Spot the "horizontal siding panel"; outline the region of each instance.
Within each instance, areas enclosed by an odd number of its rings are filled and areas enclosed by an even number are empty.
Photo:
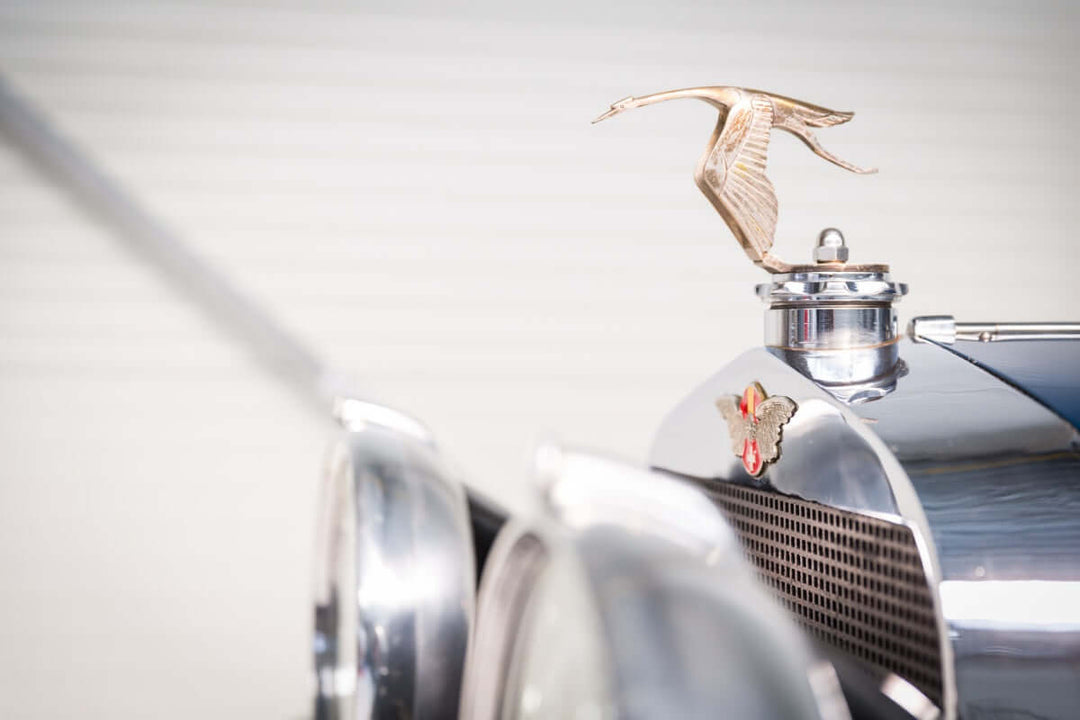
[[[778,254],[805,259],[820,227],[842,226],[859,261],[889,261],[912,290],[900,314],[949,312],[970,320],[1065,320],[1080,303],[1080,247],[1074,242],[1080,151],[1070,120],[1079,108],[1078,11],[1072,3],[816,3],[761,2],[737,9],[700,3],[504,4],[451,8],[431,3],[75,2],[2,0],[0,4],[0,63],[4,76],[144,205],[314,349],[379,394],[425,419],[473,484],[509,503],[528,504],[527,452],[545,433],[641,461],[660,419],[684,393],[760,337],[760,306],[752,287],[766,277],[751,266],[689,177],[714,120],[708,107],[681,102],[591,127],[588,121],[620,96],[695,84],[735,81],[859,113],[852,125],[820,131],[821,142],[842,157],[882,169],[873,178],[847,176],[784,135],[770,147],[770,173],[781,203]],[[0,715],[7,717],[140,717],[150,705],[158,718],[308,716],[309,580],[316,480],[330,428],[134,251],[85,215],[0,138],[0,515],[1,633],[20,654],[0,652]],[[177,677],[199,690],[177,693]]]

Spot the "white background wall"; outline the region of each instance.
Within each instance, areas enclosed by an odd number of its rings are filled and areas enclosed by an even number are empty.
[[[525,451],[540,431],[642,460],[660,417],[686,390],[760,338],[760,308],[751,287],[765,276],[752,267],[689,176],[715,120],[705,104],[677,103],[640,111],[592,128],[588,120],[623,96],[697,84],[744,84],[859,113],[854,123],[819,133],[826,146],[855,163],[880,166],[880,176],[856,177],[824,163],[787,136],[775,137],[769,168],[781,202],[778,248],[782,257],[804,258],[821,226],[844,228],[857,261],[887,261],[912,288],[901,314],[947,312],[969,320],[1078,319],[1077,192],[1078,16],[1071,3],[568,3],[452,7],[439,3],[15,2],[0,3],[0,72],[151,209],[321,353],[429,423],[475,485],[513,504],[525,500]],[[0,145],[0,711],[2,717],[302,717],[308,711],[308,585],[317,471],[330,428],[128,250],[74,207],[9,145]]]

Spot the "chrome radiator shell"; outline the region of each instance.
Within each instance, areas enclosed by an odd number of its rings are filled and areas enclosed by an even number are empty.
[[[1080,703],[1080,609],[1071,612],[1062,606],[1080,585],[1080,439],[1074,427],[1033,399],[971,363],[937,346],[900,341],[898,350],[906,372],[879,400],[847,404],[764,349],[747,351],[697,389],[668,415],[657,434],[649,461],[652,467],[696,479],[707,487],[723,483],[737,483],[909,528],[920,554],[935,613],[940,646],[943,716],[969,718],[1022,712],[1034,717],[1070,717]],[[790,396],[800,407],[784,431],[781,458],[755,481],[730,449],[727,428],[713,403],[756,380],[772,394]]]

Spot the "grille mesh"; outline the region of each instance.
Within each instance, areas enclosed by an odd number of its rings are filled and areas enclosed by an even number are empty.
[[[940,706],[942,693],[938,635],[931,597],[913,535],[907,527],[770,492],[724,482],[710,482],[703,488],[725,512],[739,535],[746,551],[769,587],[812,635],[865,662],[903,677]]]

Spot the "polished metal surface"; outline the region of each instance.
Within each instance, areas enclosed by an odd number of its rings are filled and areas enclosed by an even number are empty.
[[[956,333],[955,338],[959,341],[997,342],[1002,341],[1080,339],[1080,323],[969,323],[956,323],[955,328]]]
[[[894,282],[887,272],[855,272],[848,270],[833,270],[817,267],[813,270],[779,274],[773,277],[769,283],[759,284],[756,288],[757,295],[770,305],[818,306],[823,305],[875,305],[895,302],[907,293],[908,288],[906,284]]]
[[[990,342],[1036,340],[1067,340],[1080,339],[1080,323],[1059,322],[1045,323],[958,323],[953,316],[924,316],[914,318],[909,325],[908,334],[912,339],[920,342],[927,341],[950,345],[958,341],[969,341]]]
[[[512,520],[498,534],[488,556],[478,600],[475,633],[469,651],[462,685],[460,715],[461,719],[500,718],[514,713],[503,713],[503,706],[507,703],[509,671],[521,625],[533,590],[543,570],[548,566],[551,553],[550,544],[541,535],[529,529],[529,525]],[[601,678],[582,689],[587,698],[579,702],[606,706],[606,688]],[[569,623],[593,623],[592,608],[579,600],[574,614],[567,617]],[[591,647],[587,657],[578,660],[581,672],[591,672],[599,663]],[[580,701],[570,698],[571,703]]]
[[[698,388],[668,414],[655,437],[649,460],[653,467],[699,480],[734,482],[870,516],[909,528],[920,553],[929,586],[935,590],[939,577],[933,540],[917,495],[902,468],[868,422],[864,422],[847,403],[803,375],[761,347],[742,354]],[[740,462],[725,446],[727,427],[714,406],[715,399],[757,379],[773,393],[791,397],[800,407],[784,430],[784,455],[757,480],[748,475]],[[952,673],[952,651],[936,591],[933,597],[942,662],[942,707],[945,717],[955,717],[955,685]]]
[[[899,358],[896,346],[896,317],[891,306],[855,306],[837,305],[812,307],[772,307],[765,312],[764,325],[765,345],[778,357],[809,378],[826,385],[848,385],[867,382],[887,376],[897,368]]]
[[[865,515],[907,528],[919,552],[933,604],[941,662],[941,708],[944,718],[956,718],[955,684],[952,661],[952,649],[936,589],[940,578],[933,538],[914,487],[886,445],[873,430],[873,425],[853,412],[853,406],[800,373],[762,347],[743,353],[694,391],[669,413],[656,434],[649,458],[650,466],[707,483],[730,482]],[[780,460],[768,468],[760,479],[752,478],[725,445],[728,429],[713,404],[716,398],[757,379],[773,393],[791,397],[799,408],[784,429],[784,451]],[[892,379],[894,387],[903,383],[902,377]],[[775,533],[790,532],[785,527],[777,527]]]
[[[849,256],[849,251],[846,245],[844,237],[840,230],[833,228],[826,228],[819,235],[818,241],[813,254],[813,258],[816,263],[846,263]]]
[[[665,420],[652,447],[651,465],[702,480],[741,483],[904,525],[911,529],[932,590],[942,644],[943,710],[947,716],[1069,718],[1080,705],[1080,685],[1075,680],[1080,649],[1080,606],[1072,603],[1080,577],[1080,438],[1072,425],[1032,398],[961,357],[934,345],[901,340],[897,345],[904,373],[894,378],[891,390],[870,401],[848,402],[835,389],[816,385],[761,349],[745,353],[683,401]],[[717,396],[735,391],[753,378],[796,401],[800,408],[785,429],[784,456],[755,482],[724,446],[725,425],[712,406]]]
[[[855,114],[836,111],[763,91],[734,87],[717,86],[684,89],[619,100],[593,122],[598,122],[630,109],[678,98],[695,98],[707,102],[720,112],[718,122],[695,171],[695,182],[724,220],[744,250],[754,263],[773,273],[791,272],[797,268],[771,254],[778,214],[778,202],[772,185],[765,174],[768,144],[772,127],[783,130],[796,136],[817,155],[847,170],[861,174],[873,173],[877,170],[857,167],[831,154],[820,145],[811,128],[829,127],[848,122]],[[856,270],[861,268],[838,263],[838,268]]]
[[[1080,604],[1075,602],[1080,588],[1080,438],[1073,426],[1038,402],[962,358],[933,345],[904,343],[902,355],[911,370],[894,392],[878,401],[853,408],[888,444],[918,494],[934,538],[942,574],[939,593],[954,648],[960,714],[967,718],[1014,716],[1045,718],[1072,718],[1080,704]]]
[[[950,352],[969,361],[1038,400],[1080,431],[1080,338],[1067,340],[1059,339],[1050,340],[1032,339],[1021,342],[992,343],[964,342],[939,346]]]
[[[341,397],[334,400],[333,416],[344,429],[355,432],[361,432],[371,427],[381,427],[413,438],[434,448],[435,442],[431,430],[419,420],[399,410],[381,404],[355,398]]]
[[[873,381],[896,373],[899,360],[895,343],[898,338],[896,315],[892,305],[907,292],[907,286],[893,281],[885,272],[854,272],[819,269],[813,272],[801,272],[775,275],[771,282],[757,286],[757,293],[769,306],[765,313],[765,345],[776,355],[806,376],[826,385],[848,385]],[[822,237],[831,236],[828,229]]]
[[[903,500],[915,501],[914,490],[904,484],[906,480],[897,462],[889,466],[891,455],[869,425],[865,423],[846,404],[766,350],[759,348],[743,353],[689,395],[668,414],[657,433],[649,457],[650,465],[676,474],[705,479],[723,479],[748,484],[765,484],[780,492],[855,511],[866,511],[901,522],[905,512],[919,506],[902,507]],[[756,481],[747,474],[740,459],[731,454],[727,424],[715,405],[716,399],[736,391],[757,380],[773,394],[791,398],[799,408],[784,428],[783,456]]]
[[[872,349],[884,344],[891,344],[897,340],[895,313],[890,306],[837,305],[797,306],[774,306],[765,312],[765,346],[770,347],[798,351],[845,350]]]
[[[541,450],[538,474],[545,486],[546,501],[536,517],[518,520],[499,535],[483,580],[476,640],[469,663],[462,717],[471,720],[503,718],[624,717],[713,718],[719,712],[732,717],[839,718],[849,717],[831,666],[811,655],[805,642],[784,613],[773,604],[742,557],[734,535],[716,507],[691,484],[590,455],[548,447]]]
[[[401,412],[369,403],[356,403],[341,408],[345,430],[330,455],[323,487],[317,547],[315,594],[315,630],[316,718],[455,718],[475,602],[474,553],[464,490],[445,466],[424,427]]]
[[[865,391],[879,394],[876,389],[887,391],[896,384],[888,381],[899,372],[899,356],[895,343],[883,346],[856,350],[794,350],[787,348],[769,348],[772,353],[802,374],[826,386],[835,386],[837,396],[842,397],[849,393],[858,394]]]

